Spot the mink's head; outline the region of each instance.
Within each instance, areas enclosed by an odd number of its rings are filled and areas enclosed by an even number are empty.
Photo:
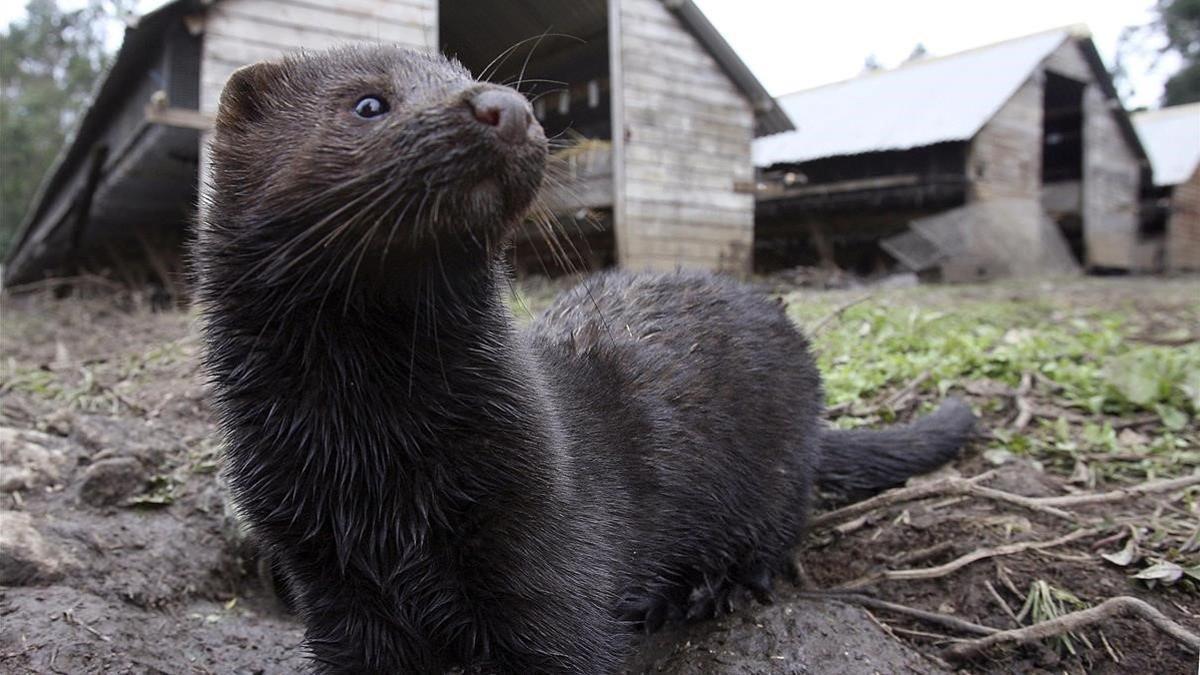
[[[246,268],[247,282],[276,280],[288,270],[319,268],[329,278],[358,267],[397,271],[429,264],[436,250],[472,251],[490,255],[523,218],[541,185],[547,150],[546,139],[525,98],[510,88],[476,81],[459,63],[434,55],[388,45],[346,47],[247,66],[233,73],[222,93],[211,150],[212,182],[199,242],[205,258],[222,248],[226,262],[238,264],[269,256],[257,274]]]

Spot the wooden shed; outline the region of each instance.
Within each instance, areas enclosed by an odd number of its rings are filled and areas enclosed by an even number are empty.
[[[1144,214],[1146,228],[1165,234],[1165,268],[1171,271],[1200,271],[1200,102],[1138,113],[1133,116],[1134,125],[1149,156],[1153,171],[1153,177]]]
[[[4,284],[11,287],[47,276],[101,269],[133,281],[150,277],[169,284],[178,277],[179,253],[203,185],[204,145],[225,79],[239,66],[297,50],[360,41],[388,42],[455,55],[477,75],[490,65],[489,80],[521,83],[550,133],[576,142],[558,157],[568,188],[545,198],[561,216],[569,250],[583,249],[568,266],[616,264],[637,268],[699,267],[745,273],[751,266],[754,207],[751,143],[755,136],[792,129],[787,116],[690,0],[524,0],[501,3],[447,0],[175,0],[131,23],[120,51],[70,141],[45,178],[5,262]],[[539,237],[529,237],[517,247],[538,254]]]
[[[1042,248],[1028,257],[1047,261],[1046,271],[1063,271],[1061,251],[1072,250],[1078,263],[1095,270],[1136,270],[1150,266],[1162,242],[1139,228],[1139,189],[1149,163],[1086,29],[1065,27],[943,57],[918,59],[893,70],[868,73],[854,79],[781,97],[780,104],[796,124],[796,131],[756,140],[754,151],[760,183],[755,253],[761,269],[822,261],[867,272],[901,262],[957,279],[1011,273],[1017,266],[1000,257],[1004,241],[1027,241]],[[936,216],[937,230],[968,249],[952,250],[932,240],[929,227],[909,229],[913,221]]]

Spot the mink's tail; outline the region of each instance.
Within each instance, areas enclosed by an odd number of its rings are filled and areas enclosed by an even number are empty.
[[[909,424],[878,430],[844,430],[831,428],[823,430],[821,440],[822,458],[818,478],[819,486],[851,498],[861,498],[901,484],[909,477],[934,470],[954,458],[973,432],[977,418],[967,404],[960,399],[952,398],[945,401],[936,411]]]

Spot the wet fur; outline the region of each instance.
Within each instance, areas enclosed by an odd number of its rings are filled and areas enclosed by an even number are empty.
[[[974,418],[957,403],[911,427],[892,432],[833,432],[821,426],[822,389],[809,347],[778,304],[735,282],[700,273],[598,275],[563,296],[529,328],[518,328],[501,297],[509,290],[502,244],[530,206],[543,176],[544,138],[515,148],[498,145],[464,111],[464,98],[482,86],[453,62],[400,49],[372,46],[321,53],[240,70],[225,89],[213,149],[213,190],[193,249],[207,350],[205,361],[227,446],[225,472],[239,511],[286,571],[316,665],[324,672],[437,672],[456,665],[481,673],[606,673],[618,669],[633,633],[675,618],[709,616],[727,608],[733,590],[746,587],[763,601],[800,535],[815,480],[856,493],[881,489],[952,458]],[[345,114],[357,96],[376,90],[397,98],[389,119],[367,126]]]

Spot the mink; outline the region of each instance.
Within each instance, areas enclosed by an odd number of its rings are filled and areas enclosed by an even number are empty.
[[[816,484],[857,497],[892,486],[954,458],[976,421],[966,404],[954,399],[911,425],[875,431],[840,431],[823,424],[823,385],[808,342],[777,303],[737,281],[702,272],[603,273],[582,281],[526,327],[518,324],[505,300],[510,287],[506,250],[542,187],[548,143],[525,98],[510,88],[475,80],[462,65],[437,55],[377,44],[306,53],[239,69],[223,89],[211,149],[211,182],[191,250],[209,381],[225,447],[223,472],[239,513],[282,571],[305,626],[305,645],[318,672],[427,673],[458,667],[480,673],[609,673],[618,670],[636,632],[728,611],[738,593],[769,602],[772,585],[801,536]]]

